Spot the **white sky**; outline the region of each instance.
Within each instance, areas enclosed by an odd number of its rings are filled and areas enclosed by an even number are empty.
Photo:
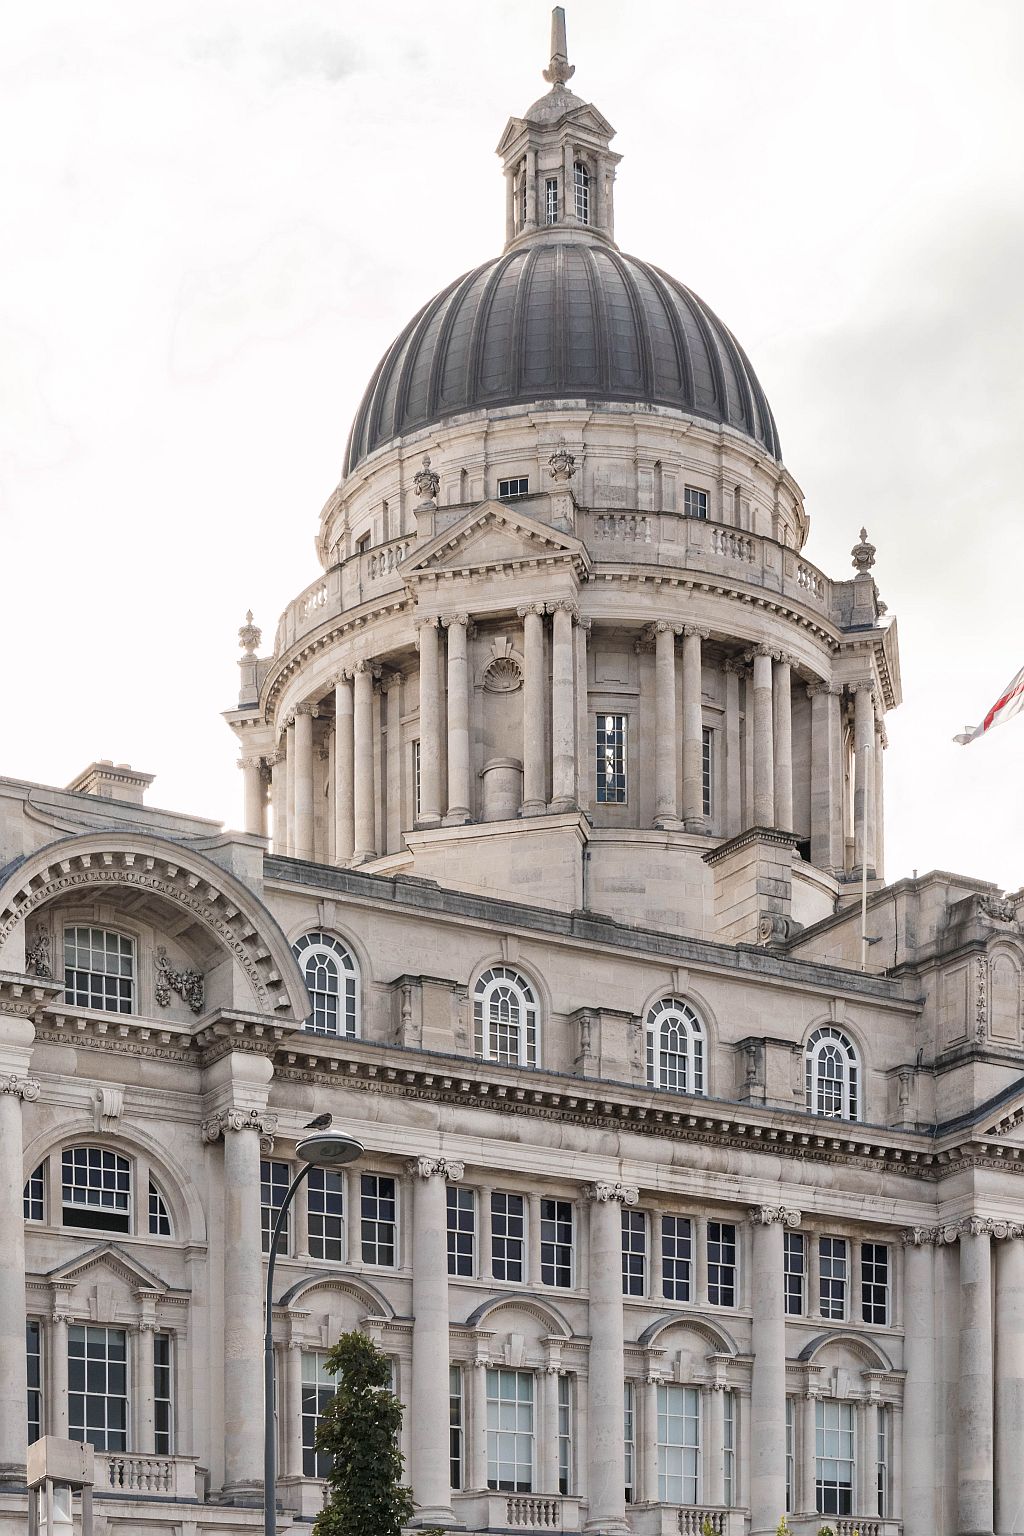
[[[0,675],[0,772],[60,784],[100,755],[157,773],[152,802],[241,822],[241,787],[233,739],[218,714],[237,699],[236,629],[251,605],[269,646],[279,612],[318,572],[312,545],[320,508],[336,482],[350,419],[377,358],[417,307],[454,276],[498,251],[504,234],[503,178],[493,150],[506,120],[543,93],[550,9],[545,0],[396,0],[376,8],[339,0],[165,0],[157,6],[107,0],[39,0],[6,8],[0,76],[0,613],[7,663]],[[617,234],[621,245],[689,283],[740,337],[775,409],[787,464],[804,488],[812,521],[809,557],[840,577],[862,522],[879,549],[875,577],[900,627],[905,705],[888,718],[888,877],[939,866],[1017,886],[1024,882],[1023,717],[965,751],[950,738],[978,719],[1024,660],[1021,621],[1024,380],[1023,7],[1017,0],[670,0],[578,0],[567,9],[573,89],[618,127]]]

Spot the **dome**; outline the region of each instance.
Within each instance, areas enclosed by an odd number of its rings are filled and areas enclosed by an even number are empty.
[[[664,406],[737,429],[777,459],[782,457],[771,409],[746,357],[729,330],[692,291],[657,268],[586,236],[573,239],[534,239],[513,248],[456,280],[421,309],[393,344],[374,373],[356,415],[346,452],[345,475],[379,447],[401,436],[468,411],[564,399]]]

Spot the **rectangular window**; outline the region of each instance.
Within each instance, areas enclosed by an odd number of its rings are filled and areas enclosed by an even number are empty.
[[[582,224],[590,224],[590,175],[585,165],[577,160],[574,164],[574,176],[575,210],[577,220]]]
[[[518,178],[518,196],[517,200],[518,212],[518,228],[520,232],[525,228],[527,220],[527,205],[528,185],[525,167],[521,171]]]
[[[596,793],[598,803],[627,803],[626,756],[627,715],[599,713],[596,718],[596,760],[597,770]]]
[[[708,1258],[708,1300],[710,1304],[728,1307],[736,1306],[736,1225],[709,1221],[707,1230]]]
[[[862,1318],[864,1322],[887,1326],[889,1321],[889,1249],[885,1244],[865,1243],[861,1247],[861,1294]]]
[[[396,1184],[394,1178],[375,1174],[362,1174],[360,1178],[361,1218],[361,1253],[363,1263],[392,1267],[396,1264],[397,1231],[396,1210]]]
[[[558,1376],[558,1453],[559,1493],[567,1496],[573,1492],[574,1395],[573,1390],[573,1378],[566,1373]]]
[[[697,1389],[671,1384],[657,1386],[658,1438],[658,1498],[660,1502],[674,1504],[696,1504],[699,1500],[699,1474],[700,1452],[699,1425],[699,1394]]]
[[[636,1501],[637,1488],[636,1483],[636,1437],[635,1390],[633,1382],[627,1380],[624,1384],[624,1460],[625,1502],[628,1504]]]
[[[127,1336],[125,1330],[105,1327],[70,1325],[68,1332],[68,1398],[69,1438],[90,1444],[98,1451],[126,1451],[128,1447],[129,1408],[127,1366]]]
[[[622,1229],[622,1286],[624,1296],[644,1296],[646,1289],[646,1220],[643,1212],[623,1208],[621,1215]]]
[[[355,540],[355,551],[358,556],[369,551],[371,540],[371,531],[369,529]]]
[[[494,1280],[521,1281],[525,1279],[525,1197],[512,1193],[494,1192],[491,1196],[491,1244],[492,1272]]]
[[[475,1270],[475,1192],[450,1183],[447,1187],[447,1236],[448,1274],[472,1278]]]
[[[786,1513],[792,1512],[794,1507],[795,1472],[795,1406],[793,1398],[787,1397],[785,1404],[785,1503]]]
[[[489,1368],[486,1372],[488,1487],[499,1491],[529,1493],[533,1488],[534,1442],[534,1378],[531,1372]]]
[[[820,1270],[819,1293],[820,1316],[827,1319],[844,1320],[846,1313],[847,1257],[847,1245],[845,1240],[832,1237],[820,1237],[819,1242],[819,1264]]]
[[[732,1508],[736,1502],[736,1397],[732,1391],[724,1391],[723,1396],[724,1499],[726,1507]]]
[[[558,223],[558,183],[557,178],[547,178],[545,182],[545,224],[550,225]]]
[[[708,494],[705,490],[692,486],[687,485],[684,489],[684,511],[686,516],[706,520],[708,516]]]
[[[705,726],[702,731],[702,803],[703,813],[706,818],[711,818],[714,813],[714,730]]]
[[[877,1512],[880,1518],[888,1518],[889,1510],[890,1410],[886,1405],[880,1405],[878,1411],[877,1480]]]
[[[414,818],[418,819],[421,813],[421,743],[419,738],[413,740],[411,744],[412,752],[412,774]]]
[[[42,1436],[42,1371],[41,1348],[41,1327],[38,1321],[29,1320],[26,1324],[27,1404],[27,1443],[31,1444]]]
[[[131,1166],[128,1159],[115,1152],[96,1147],[74,1147],[65,1149],[62,1155],[62,1221],[65,1226],[87,1227],[128,1233],[131,1228]]]
[[[169,1333],[153,1333],[154,1386],[154,1414],[155,1454],[169,1456],[174,1454],[174,1432],[172,1366],[172,1341]],[[144,1334],[140,1342],[144,1348],[145,1340]]]
[[[498,482],[498,499],[508,500],[524,497],[529,494],[529,479],[525,475],[520,477],[500,478]]]
[[[818,1399],[815,1405],[816,1435],[816,1511],[821,1514],[848,1515],[853,1514],[854,1458],[854,1412],[852,1404]]]
[[[541,1280],[543,1284],[568,1288],[573,1285],[573,1207],[571,1202],[543,1199],[540,1204],[541,1228]]]
[[[322,1168],[312,1168],[307,1181],[307,1233],[308,1247],[311,1257],[338,1262],[344,1261],[344,1177],[339,1171]]]
[[[804,1313],[805,1257],[804,1234],[788,1231],[784,1231],[784,1306],[787,1315],[800,1316]]]
[[[135,951],[134,940],[120,933],[87,927],[68,927],[64,935],[65,999],[70,1005],[118,1013],[132,1013],[134,1005]]]
[[[39,1165],[30,1176],[24,1187],[23,1196],[23,1214],[26,1221],[43,1221],[45,1208],[45,1163]]]
[[[284,1202],[290,1182],[290,1167],[288,1163],[263,1159],[260,1164],[261,1174],[261,1206],[262,1250],[265,1254],[270,1252],[274,1227],[278,1213]],[[283,1225],[278,1252],[287,1254],[289,1247],[290,1211]]]
[[[662,1274],[663,1293],[666,1299],[687,1302],[691,1300],[692,1232],[691,1222],[688,1218],[663,1216],[661,1222]]]
[[[326,1370],[327,1353],[319,1351],[302,1351],[301,1426],[303,1465],[303,1476],[311,1478],[325,1478],[331,1473],[333,1457],[316,1451],[315,1443],[318,1421],[337,1391],[338,1379]]]
[[[462,1489],[464,1481],[464,1433],[463,1380],[461,1368],[452,1364],[449,1373],[450,1424],[449,1452],[450,1458],[450,1488],[455,1489]]]

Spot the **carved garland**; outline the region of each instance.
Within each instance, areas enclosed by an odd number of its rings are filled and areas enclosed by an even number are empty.
[[[202,1013],[204,1006],[204,978],[202,972],[189,968],[178,970],[172,968],[165,949],[162,945],[157,951],[155,959],[156,980],[155,985],[155,999],[159,1007],[170,1007],[172,991],[177,993],[195,1015]]]

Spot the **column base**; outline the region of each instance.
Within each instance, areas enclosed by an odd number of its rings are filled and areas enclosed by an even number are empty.
[[[659,813],[655,816],[653,825],[656,829],[663,830],[678,831],[683,829],[683,822],[678,816],[673,813]]]
[[[444,827],[470,824],[471,818],[468,807],[453,807],[448,810],[441,823]]]
[[[684,829],[688,832],[703,835],[707,835],[707,822],[705,816],[701,815],[700,816],[688,817],[684,818]]]
[[[611,1517],[613,1518],[586,1520],[582,1530],[589,1536],[630,1536],[630,1528],[625,1518]]]
[[[465,1523],[456,1516],[450,1507],[432,1506],[425,1509],[418,1509],[410,1523],[410,1528],[416,1530],[432,1530],[440,1527],[447,1531],[452,1529],[465,1530]]]
[[[211,1495],[209,1502],[228,1507],[263,1509],[263,1482],[254,1480],[228,1486]]]
[[[563,797],[554,798],[547,807],[549,814],[563,814],[577,809],[575,801],[570,797]]]
[[[421,830],[434,829],[442,825],[442,819],[440,813],[422,814],[416,818],[414,825],[414,830]]]
[[[378,854],[376,849],[361,849],[355,851],[349,863],[349,867],[353,867],[377,858]]]
[[[523,802],[520,808],[519,814],[521,818],[526,818],[543,815],[547,810],[547,805],[545,801],[541,800],[531,800]]]

